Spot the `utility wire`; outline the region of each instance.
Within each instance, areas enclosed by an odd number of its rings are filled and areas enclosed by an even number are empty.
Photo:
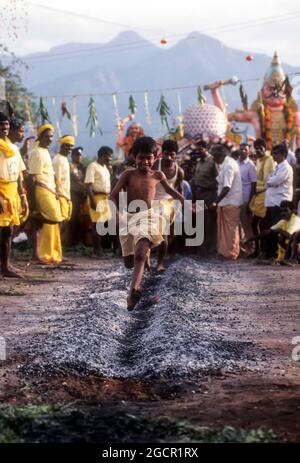
[[[144,40],[134,41],[135,42],[111,45],[105,45],[105,44],[91,48],[85,49],[70,50],[70,51],[42,55],[30,56],[26,58],[26,61],[52,60],[57,57],[66,57],[78,54],[82,55],[85,54],[90,54],[96,52],[100,52],[101,55],[121,50],[121,51],[133,49],[139,47],[145,47],[153,44]],[[292,12],[270,17],[246,21],[235,25],[227,25],[208,29],[200,32],[200,35],[186,37],[187,40],[201,39],[201,34],[205,34],[223,32],[231,32],[236,30],[243,29],[285,21],[298,19],[300,15],[300,10],[296,10]],[[32,3],[33,5],[61,12],[72,15],[74,14],[81,17],[81,15],[76,13],[35,4]],[[177,39],[186,35],[184,34],[174,34],[169,36],[169,39]],[[99,21],[105,21],[98,18],[87,17],[87,18]],[[162,37],[152,37],[150,40],[154,40]],[[122,27],[132,27],[126,25]]]

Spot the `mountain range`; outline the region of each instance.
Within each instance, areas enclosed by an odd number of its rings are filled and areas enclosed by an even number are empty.
[[[117,92],[117,108],[123,118],[129,113],[128,106],[129,93],[133,95],[137,105],[136,120],[144,126],[146,133],[156,138],[165,133],[156,110],[161,94],[160,89],[195,86],[195,88],[182,88],[179,93],[183,110],[191,104],[197,102],[196,86],[235,76],[242,80],[250,80],[242,84],[249,98],[249,102],[253,101],[262,85],[263,77],[273,57],[230,48],[216,39],[200,33],[194,32],[170,48],[149,42],[133,31],[124,31],[108,43],[71,43],[55,47],[46,52],[28,55],[22,58],[28,65],[28,69],[24,71],[22,77],[26,87],[37,96],[54,96],[44,99],[53,123],[60,117],[60,104],[64,98],[69,110],[73,112],[72,99],[66,95],[78,95],[76,99],[76,111],[79,131],[77,143],[84,147],[87,155],[94,156],[98,148],[102,145],[114,146],[116,135],[115,110],[111,93]],[[94,97],[96,107],[103,135],[97,134],[94,138],[90,138],[86,124],[88,117],[88,103],[91,95],[104,93],[108,95]],[[238,86],[227,85],[224,89],[224,97],[230,111],[241,107]],[[178,92],[174,90],[164,90],[164,95],[171,110],[170,120],[178,115]],[[144,90],[148,90],[149,108],[152,120],[151,125],[147,124],[144,106]],[[65,118],[61,123],[63,133],[70,133],[72,125]],[[283,63],[285,73],[299,72],[300,69]],[[253,55],[254,59],[250,61],[245,60],[247,55]],[[206,98],[210,100],[209,91]]]

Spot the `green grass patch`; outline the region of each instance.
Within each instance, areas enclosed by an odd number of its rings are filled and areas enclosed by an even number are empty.
[[[105,410],[101,407],[91,407],[69,408],[50,405],[30,405],[22,407],[5,405],[0,407],[0,443],[21,442],[99,442],[107,441],[114,442],[161,442],[194,443],[266,443],[279,441],[272,430],[264,428],[246,430],[238,429],[228,426],[218,429],[200,426],[186,421],[166,418],[150,419],[112,410]]]

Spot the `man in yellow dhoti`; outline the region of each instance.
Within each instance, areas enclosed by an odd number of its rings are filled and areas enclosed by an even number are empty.
[[[55,174],[56,187],[56,191],[59,197],[60,204],[63,221],[69,221],[71,217],[72,211],[72,206],[70,190],[70,165],[68,161],[68,157],[71,153],[75,143],[74,137],[69,135],[65,135],[58,140],[60,144],[60,149],[58,154],[54,157],[53,162],[53,166]]]
[[[38,128],[37,133],[38,139],[33,149],[29,154],[28,167],[33,186],[32,208],[33,210],[32,217],[35,223],[33,260],[37,260],[44,263],[60,263],[62,259],[62,253],[60,236],[59,223],[63,221],[59,199],[56,190],[55,177],[51,159],[48,149],[53,140],[54,132],[54,127],[50,124],[45,124]]]
[[[4,113],[0,113],[0,222],[1,244],[1,275],[7,277],[15,277],[20,278],[19,274],[11,269],[9,261],[11,248],[11,239],[14,225],[20,225],[21,221],[21,216],[25,217],[28,213],[28,208],[26,195],[23,189],[22,180],[22,172],[26,169],[17,147],[11,143],[8,137],[10,125],[8,116]]]
[[[254,235],[260,234],[265,228],[265,218],[266,214],[265,199],[266,183],[268,178],[275,168],[276,164],[270,153],[266,151],[266,143],[264,139],[259,138],[254,141],[254,146],[257,158],[256,167],[257,178],[256,187],[256,191],[250,202],[249,207],[253,215],[252,226]],[[255,251],[248,257],[258,257],[261,252],[261,240],[255,240]]]
[[[183,192],[183,184],[184,172],[179,166],[176,161],[179,146],[176,141],[170,140],[166,140],[162,146],[162,157],[155,162],[153,169],[161,171],[165,174],[168,183],[172,188],[177,190],[181,195]],[[159,183],[156,188],[155,200],[159,202],[159,206],[162,210],[162,214],[166,221],[167,229],[174,221],[174,200],[172,196],[168,194],[162,186]],[[168,245],[168,235],[170,231],[166,229],[166,233],[164,233],[164,239],[158,247],[157,272],[161,273],[165,271],[164,262],[167,253]]]
[[[109,147],[103,146],[98,150],[98,159],[90,164],[87,168],[85,179],[85,183],[87,187],[89,212],[92,223],[92,233],[94,253],[94,257],[101,257],[103,253],[101,245],[101,237],[98,235],[96,227],[98,221],[105,223],[111,219],[111,212],[108,201],[111,190],[111,179],[110,166],[112,159],[113,150]]]

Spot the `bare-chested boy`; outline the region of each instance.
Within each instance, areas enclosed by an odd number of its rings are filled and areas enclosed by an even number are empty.
[[[133,310],[141,297],[140,286],[144,270],[146,259],[149,254],[151,247],[158,246],[163,240],[163,234],[164,220],[158,209],[153,208],[153,201],[155,197],[157,184],[163,186],[167,193],[184,204],[184,197],[178,192],[170,186],[163,172],[152,170],[156,155],[157,148],[154,140],[149,137],[141,137],[134,142],[132,153],[136,160],[136,169],[125,171],[121,176],[118,182],[111,193],[111,199],[119,209],[119,194],[123,189],[127,194],[127,208],[128,230],[126,234],[122,233],[122,217],[120,209],[120,239],[125,266],[128,268],[134,268],[130,290],[127,300],[127,306],[128,310]],[[136,208],[132,202],[137,201],[144,201],[144,209],[138,212],[134,212]],[[130,207],[130,203],[133,208],[131,214]]]
[[[177,142],[172,140],[165,140],[162,146],[162,157],[154,162],[155,163],[152,169],[162,171],[165,175],[169,185],[180,193],[183,194],[183,185],[184,173],[177,163],[176,160],[179,147]],[[155,199],[159,201],[161,208],[166,219],[170,225],[174,222],[175,215],[173,199],[165,190],[161,185],[157,185]],[[168,246],[168,237],[165,233],[164,239],[158,248],[157,271],[160,273],[165,271],[164,260],[167,254]]]

